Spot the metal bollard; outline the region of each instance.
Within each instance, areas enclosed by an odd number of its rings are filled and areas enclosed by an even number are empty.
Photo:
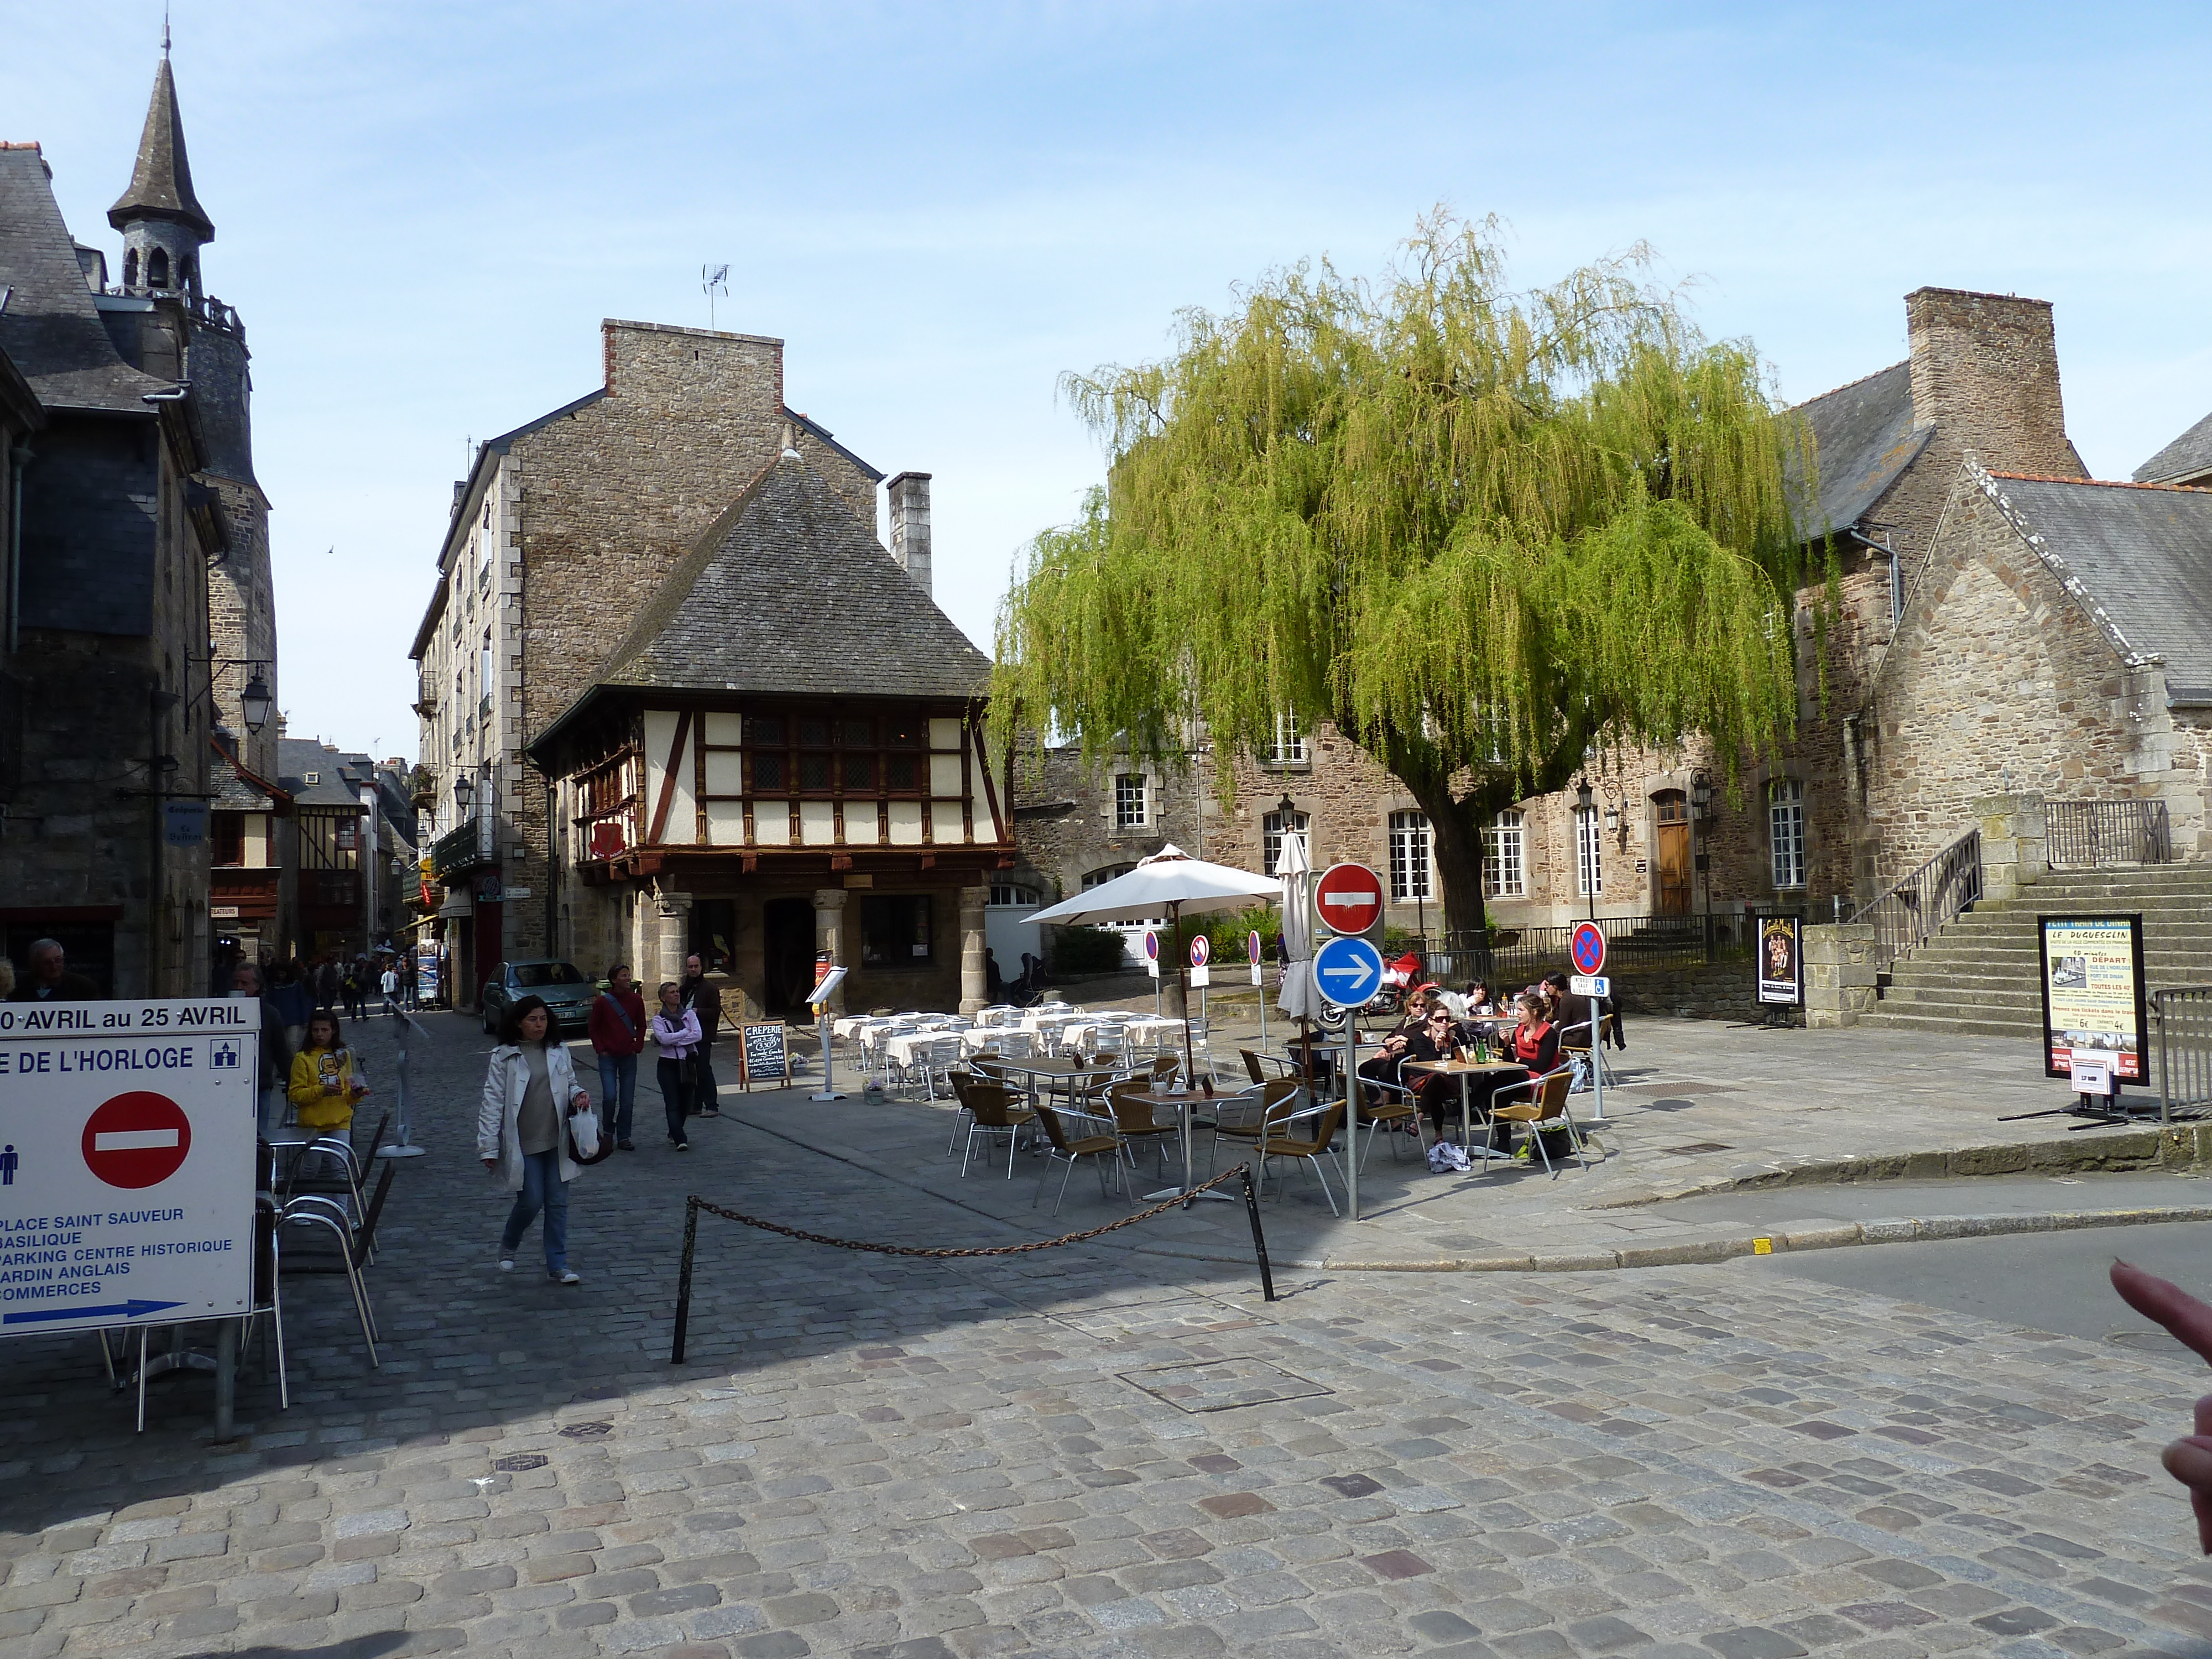
[[[687,1197],[684,1231],[682,1249],[678,1291],[674,1316],[671,1364],[680,1364],[684,1361],[696,1236],[699,1200],[695,1196]]]
[[[1243,1191],[1263,1291],[1263,1299],[1270,1304],[1277,1299],[1272,1279],[1271,1268],[1264,1241],[1255,1188],[1250,1166],[1247,1164],[1242,1168]]]

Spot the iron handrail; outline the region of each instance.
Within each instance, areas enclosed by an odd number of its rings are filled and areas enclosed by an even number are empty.
[[[2172,861],[2170,821],[2165,799],[2151,799],[2045,802],[2047,862],[2053,870],[2094,869],[2123,865],[2156,865]]]
[[[1850,916],[1852,924],[1870,924],[1875,927],[1875,965],[1878,971],[1918,946],[1982,896],[1983,883],[1979,830],[1971,830]]]

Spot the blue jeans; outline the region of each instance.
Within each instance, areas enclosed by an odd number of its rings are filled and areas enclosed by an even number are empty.
[[[545,1257],[549,1273],[557,1273],[566,1269],[567,1202],[565,1187],[559,1172],[560,1152],[558,1148],[544,1152],[523,1155],[523,1182],[507,1221],[501,1238],[501,1254],[511,1258],[532,1220],[543,1211]]]
[[[600,1108],[603,1121],[610,1126],[616,1141],[631,1140],[637,1069],[637,1055],[612,1055],[602,1053],[597,1054],[601,1084]]]

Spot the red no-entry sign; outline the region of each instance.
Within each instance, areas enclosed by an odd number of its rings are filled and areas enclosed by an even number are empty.
[[[87,1120],[82,1139],[82,1155],[91,1173],[106,1185],[136,1190],[157,1185],[176,1173],[189,1152],[191,1140],[191,1121],[181,1107],[166,1095],[143,1091],[116,1095],[97,1108]]]
[[[1315,901],[1316,915],[1323,926],[1340,934],[1364,934],[1380,920],[1384,902],[1381,879],[1373,870],[1356,863],[1339,863],[1324,872],[1316,885]]]

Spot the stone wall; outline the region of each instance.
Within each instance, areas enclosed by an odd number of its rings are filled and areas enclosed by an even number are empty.
[[[1978,489],[1962,491],[1907,612],[1896,648],[1875,687],[1867,745],[1867,815],[1895,874],[1908,872],[1974,823],[1973,801],[1982,795],[2029,791],[2054,800],[2113,798],[2152,791],[2127,720],[2129,676],[2106,638],[2023,539],[1996,502]]]
[[[816,472],[848,499],[872,535],[876,528],[875,476],[783,415],[783,342],[762,337],[611,320],[602,325],[606,396],[514,439],[501,471],[511,517],[497,514],[499,587],[520,595],[520,628],[500,632],[495,702],[503,813],[502,874],[507,886],[532,889],[533,899],[506,907],[508,954],[537,954],[558,947],[544,937],[545,894],[555,879],[547,855],[549,829],[544,782],[522,759],[521,748],[581,694],[626,630],[629,621],[707,528],[790,440]]]

